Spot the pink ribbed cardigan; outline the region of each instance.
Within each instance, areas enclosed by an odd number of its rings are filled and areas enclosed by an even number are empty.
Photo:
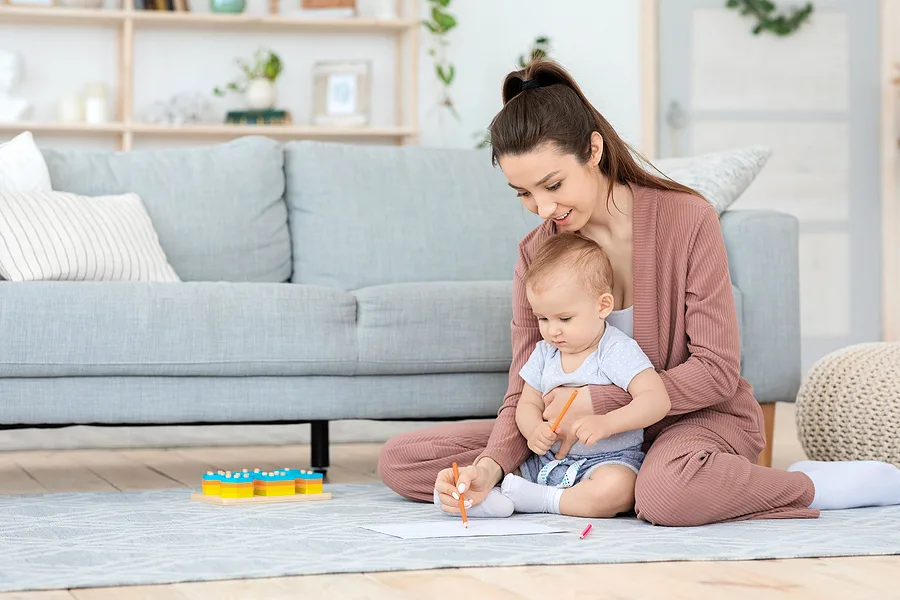
[[[646,440],[650,442],[665,428],[678,421],[688,421],[716,431],[738,451],[751,448],[762,439],[762,413],[749,385],[740,375],[740,339],[728,265],[717,212],[706,200],[689,194],[632,186],[634,197],[633,223],[634,337],[663,378],[672,403],[670,415],[646,431]],[[514,281],[512,332],[513,358],[506,395],[485,450],[480,454],[496,461],[508,473],[515,469],[530,452],[515,423],[515,408],[524,384],[518,374],[540,337],[538,324],[527,302],[521,274],[539,245],[556,232],[555,222],[547,221],[521,240]],[[629,403],[631,397],[621,388],[611,386],[590,386],[595,413],[602,414]]]

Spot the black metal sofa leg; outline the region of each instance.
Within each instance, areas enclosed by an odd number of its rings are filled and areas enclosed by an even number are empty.
[[[327,477],[327,470],[329,466],[329,421],[311,421],[311,469]]]

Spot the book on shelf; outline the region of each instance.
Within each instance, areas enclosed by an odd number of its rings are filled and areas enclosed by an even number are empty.
[[[253,125],[285,125],[293,123],[289,111],[281,110],[269,109],[271,110],[258,110],[230,111],[226,114],[225,123],[230,124]]]
[[[180,12],[190,12],[190,6],[187,0],[134,0],[134,9],[140,11],[157,11]]]

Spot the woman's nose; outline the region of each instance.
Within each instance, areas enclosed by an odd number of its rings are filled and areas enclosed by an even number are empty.
[[[544,203],[538,202],[538,213],[541,218],[546,219],[551,218],[556,210],[557,206],[556,202],[546,202]]]

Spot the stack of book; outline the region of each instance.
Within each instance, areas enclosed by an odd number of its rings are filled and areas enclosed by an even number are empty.
[[[229,124],[252,125],[284,125],[291,124],[292,120],[289,112],[285,110],[279,110],[272,109],[268,110],[230,111],[226,115],[225,123]]]

